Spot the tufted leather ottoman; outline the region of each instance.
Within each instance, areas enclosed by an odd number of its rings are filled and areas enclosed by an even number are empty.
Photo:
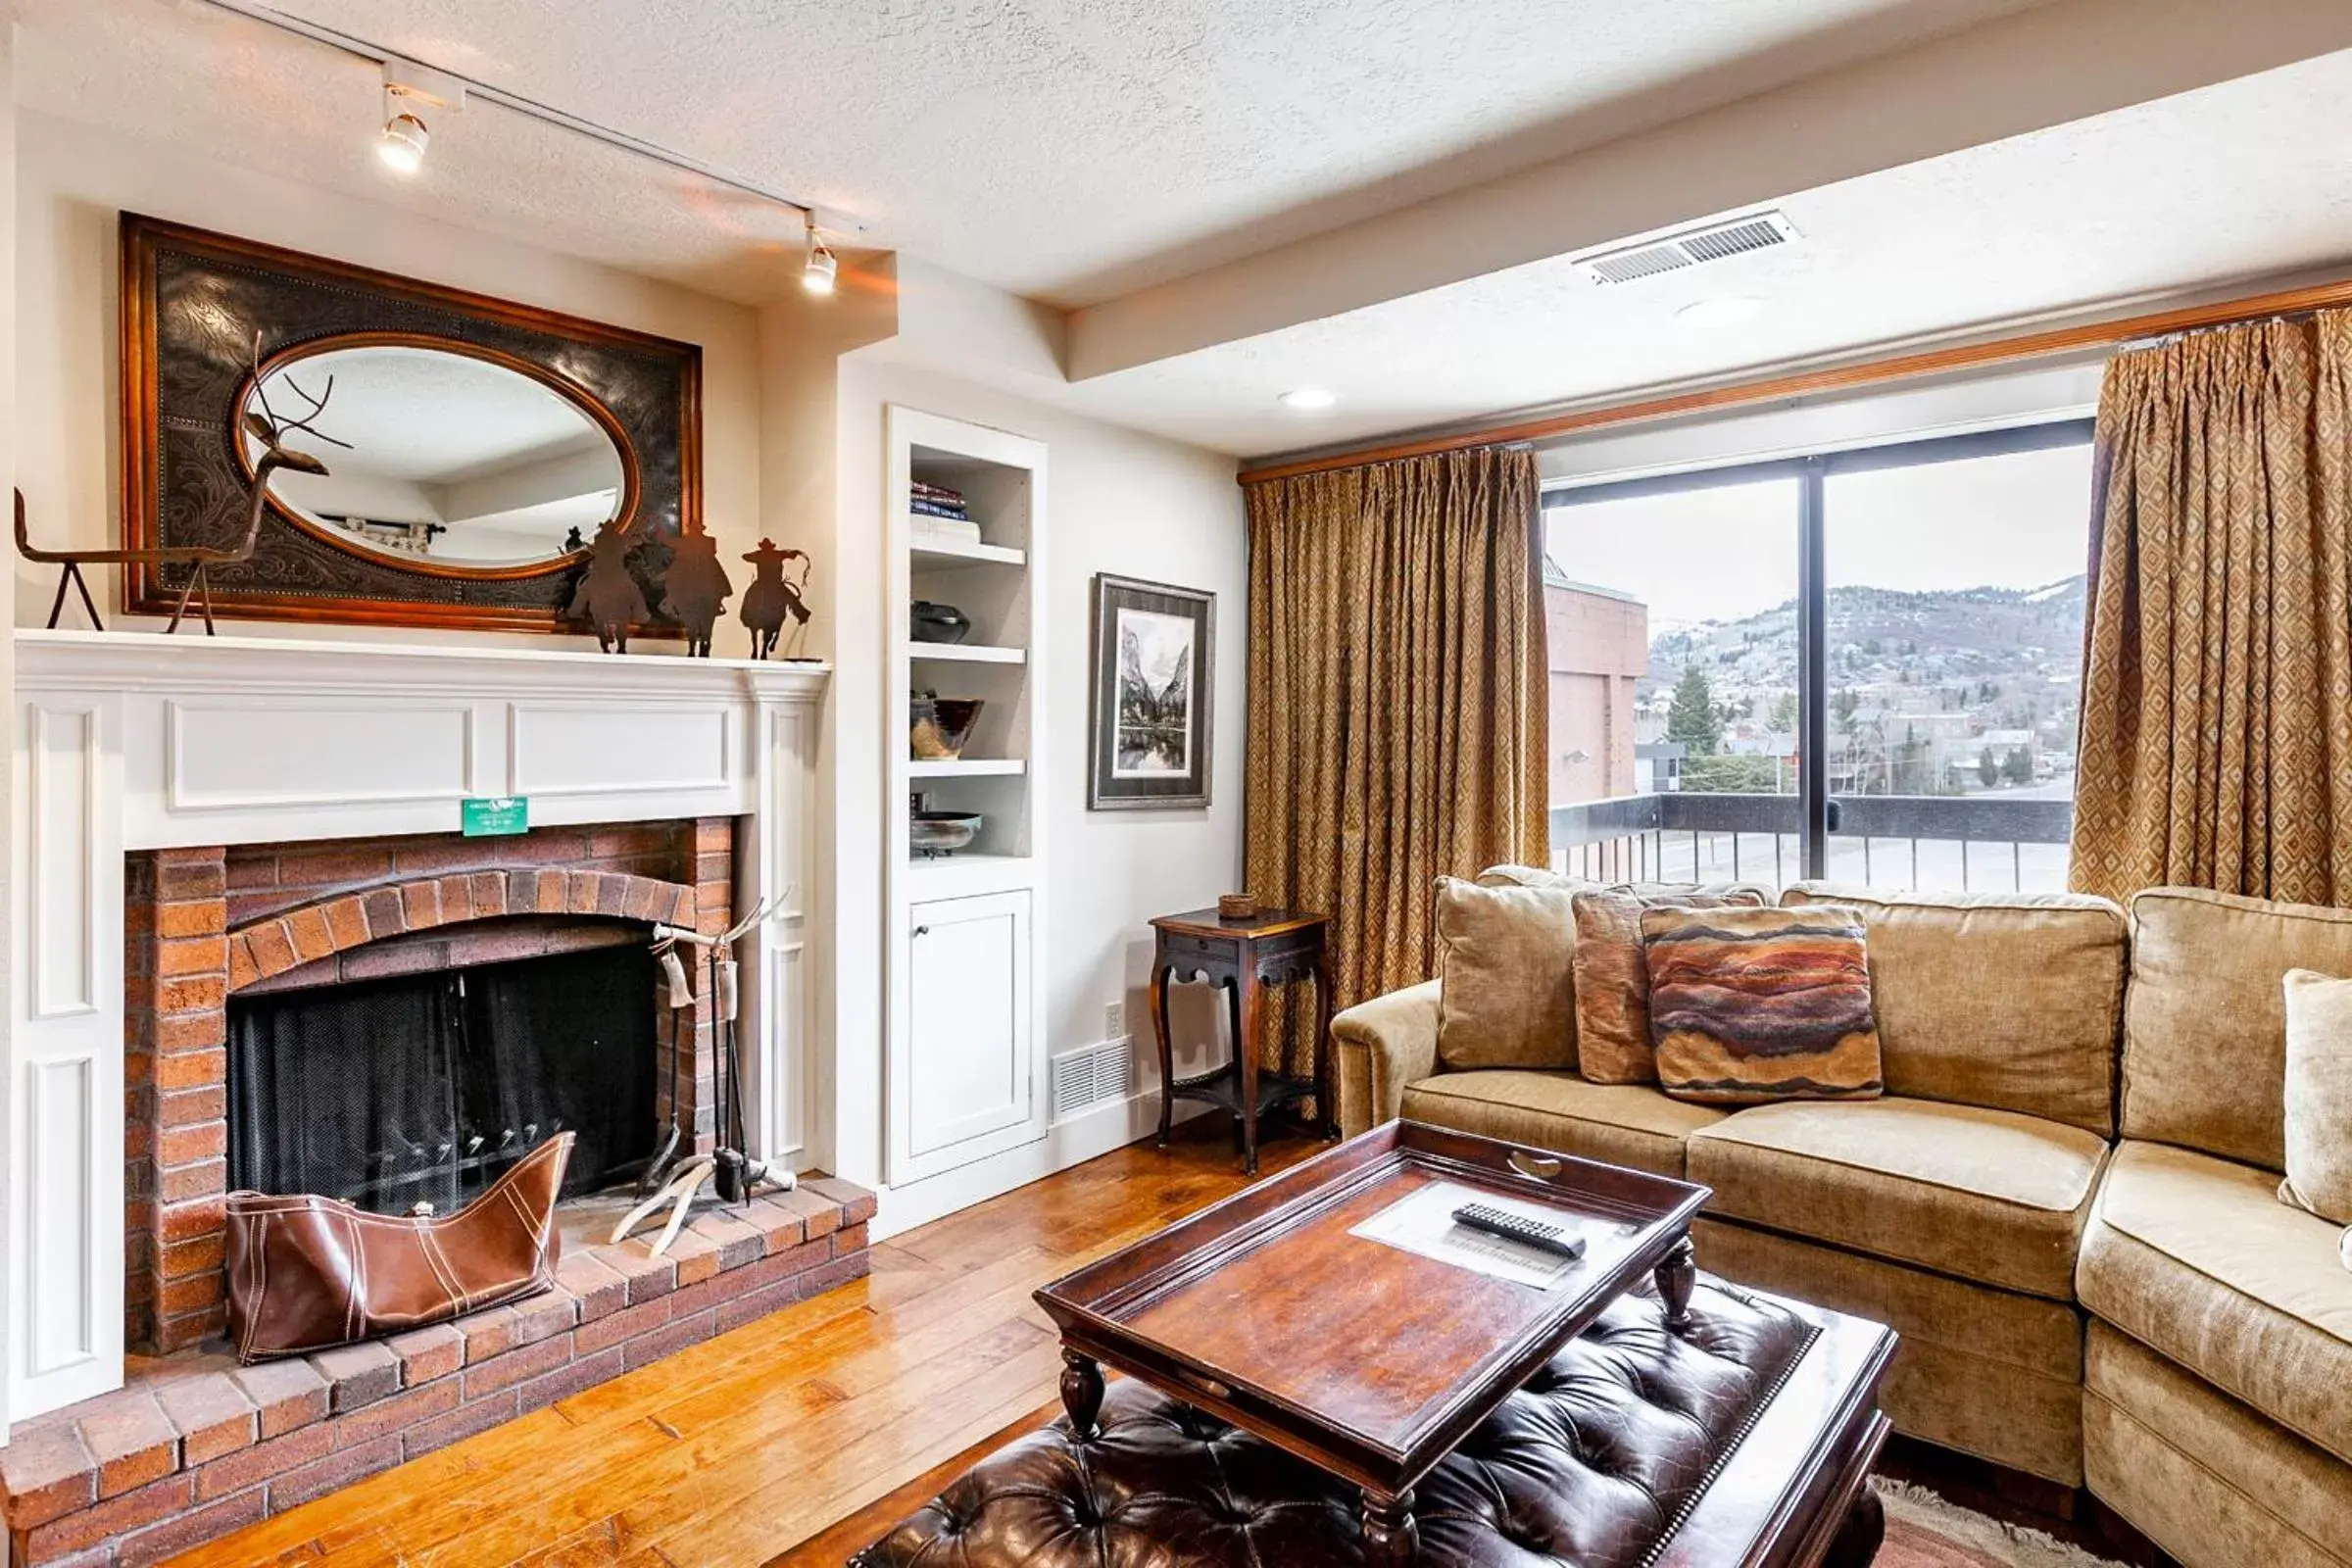
[[[1728,1564],[1864,1567],[1877,1549],[1881,1518],[1866,1476],[1886,1429],[1874,1399],[1893,1338],[1879,1326],[1702,1280],[1687,1329],[1670,1333],[1653,1297],[1622,1298],[1472,1433],[1417,1486],[1421,1564],[1467,1568],[1728,1568]],[[1358,1488],[1132,1380],[1111,1385],[1095,1440],[1076,1441],[1060,1420],[997,1451],[852,1561],[859,1568],[1320,1568],[1363,1563]]]

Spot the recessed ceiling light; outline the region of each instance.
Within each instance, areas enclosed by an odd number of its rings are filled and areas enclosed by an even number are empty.
[[[1281,394],[1279,401],[1288,408],[1297,412],[1320,412],[1333,408],[1338,400],[1334,393],[1325,388],[1308,386],[1298,388]]]
[[[1763,313],[1765,302],[1757,296],[1722,296],[1702,299],[1684,306],[1674,313],[1678,321],[1688,326],[1702,328],[1715,328],[1740,324],[1752,320]]]

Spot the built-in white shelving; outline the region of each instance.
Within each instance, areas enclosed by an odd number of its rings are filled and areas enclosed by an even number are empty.
[[[885,502],[892,677],[885,683],[890,836],[884,1180],[894,1192],[920,1184],[926,1212],[944,1212],[994,1192],[987,1173],[1004,1161],[1029,1158],[1048,1136],[1049,1085],[1042,1032],[1045,871],[1041,798],[1031,763],[1045,754],[1045,695],[1043,683],[1045,448],[1034,440],[896,406],[888,411],[889,490]],[[913,704],[924,697],[981,703],[957,760],[915,760],[909,736]],[[968,848],[934,858],[913,853],[908,815],[918,801],[924,808],[981,818]],[[915,481],[962,494],[979,541],[945,538],[909,507]],[[913,642],[912,604],[953,605],[971,624],[967,643]]]
[[[1025,663],[1029,655],[1025,648],[996,645],[909,642],[906,646],[907,658],[916,662],[1014,664]]]
[[[909,776],[915,780],[963,777],[1010,776],[1025,774],[1027,765],[1024,760],[1007,758],[990,759],[959,758],[952,760],[911,760],[909,764]]]
[[[972,543],[918,531],[910,536],[908,549],[917,564],[958,564],[976,563],[1014,567],[1025,565],[1026,556],[1022,550],[983,543]]]

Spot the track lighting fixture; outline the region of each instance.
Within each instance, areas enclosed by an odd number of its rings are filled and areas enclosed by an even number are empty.
[[[397,86],[387,83],[384,89],[385,120],[376,147],[377,155],[388,168],[403,175],[415,175],[421,167],[429,143],[429,129],[419,111],[424,107]]]
[[[387,59],[382,65],[384,122],[374,147],[385,167],[406,177],[416,174],[423,164],[430,138],[428,120],[464,109],[466,85],[460,79],[403,60]]]
[[[828,296],[834,293],[838,267],[837,259],[819,235],[813,212],[805,217],[807,249],[802,278],[803,287],[811,295]]]

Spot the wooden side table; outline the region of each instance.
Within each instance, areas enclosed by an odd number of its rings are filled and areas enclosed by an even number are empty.
[[[1212,908],[1154,918],[1155,948],[1151,996],[1162,1086],[1158,1145],[1167,1147],[1175,1101],[1186,1098],[1218,1105],[1240,1118],[1246,1173],[1257,1173],[1257,1120],[1268,1109],[1313,1096],[1324,1138],[1338,1136],[1327,1068],[1332,994],[1326,950],[1326,918],[1320,914],[1267,909],[1249,919],[1228,920]],[[1236,1060],[1186,1080],[1174,1079],[1167,1010],[1167,988],[1172,978],[1198,978],[1227,988]],[[1318,998],[1310,1077],[1260,1072],[1259,1047],[1261,987],[1311,979]]]

